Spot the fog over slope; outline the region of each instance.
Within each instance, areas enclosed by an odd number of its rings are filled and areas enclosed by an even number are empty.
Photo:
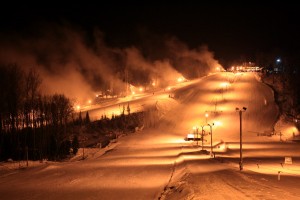
[[[162,37],[155,41],[151,42],[149,38],[144,37],[147,47],[144,45],[134,45],[123,47],[113,47],[106,44],[105,39],[105,34],[96,28],[91,32],[83,30],[66,23],[62,25],[54,24],[47,24],[36,27],[26,33],[1,33],[0,46],[0,60],[1,64],[16,63],[26,71],[33,67],[40,73],[43,80],[42,89],[44,93],[65,93],[66,95],[79,101],[85,101],[94,96],[96,92],[102,91],[109,91],[114,94],[119,94],[124,91],[126,81],[134,85],[146,87],[155,81],[158,87],[167,85],[181,76],[189,79],[200,77],[221,66],[214,58],[213,53],[209,51],[207,46],[200,46],[195,49],[190,49],[186,44],[175,37]],[[151,55],[151,52],[156,52],[157,56]]]

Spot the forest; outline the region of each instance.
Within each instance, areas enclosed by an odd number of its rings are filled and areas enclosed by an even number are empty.
[[[43,95],[40,89],[42,81],[40,76],[34,69],[30,69],[26,74],[17,64],[0,65],[0,160],[5,160],[9,159],[18,160],[61,160],[77,153],[79,147],[86,144],[81,141],[82,135],[89,132],[97,132],[99,141],[103,143],[102,147],[108,144],[109,140],[116,137],[116,132],[130,132],[142,124],[143,113],[130,114],[130,108],[128,103],[127,114],[125,118],[125,107],[123,113],[119,116],[115,116],[111,119],[103,116],[94,122],[89,121],[88,111],[84,117],[73,109],[73,102],[63,94]]]

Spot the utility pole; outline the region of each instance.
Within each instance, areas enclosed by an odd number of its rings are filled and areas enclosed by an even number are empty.
[[[239,167],[240,165],[240,170],[243,170],[243,164],[242,149],[242,112],[240,109],[239,113],[240,119],[240,162]]]
[[[213,122],[211,126],[211,124],[206,124],[209,126],[210,126],[211,142],[211,150],[210,151],[211,157],[213,157],[213,153],[212,140],[212,126],[214,126],[214,124]]]
[[[202,151],[203,149],[203,143],[204,137],[203,139],[204,135],[204,127],[206,126],[203,125],[201,126],[202,130],[201,136],[202,144]]]
[[[242,112],[245,112],[247,108],[245,107],[243,107],[243,109],[236,108],[236,111],[239,112],[240,122],[240,159],[239,166],[240,170],[243,170],[243,163],[242,148]]]

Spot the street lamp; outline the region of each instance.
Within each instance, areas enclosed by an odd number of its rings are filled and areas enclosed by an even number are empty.
[[[203,139],[204,135],[204,129],[205,125],[203,125],[201,126],[202,130],[201,136],[202,144],[202,151],[203,149],[203,143],[204,137]]]
[[[212,126],[214,126],[214,124],[213,122],[211,126],[211,124],[206,124],[209,126],[210,126],[211,142],[211,152],[210,153],[212,158],[213,154],[212,141]]]
[[[240,170],[243,170],[243,164],[242,149],[242,112],[244,112],[248,109],[245,107],[241,108],[243,109],[236,108],[236,111],[239,112],[240,120],[240,159],[239,166]]]

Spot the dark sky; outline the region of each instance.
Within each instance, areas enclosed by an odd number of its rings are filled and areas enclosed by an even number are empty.
[[[245,3],[239,5],[233,4],[227,4],[215,5],[209,4],[165,3],[161,5],[153,3],[149,4],[141,3],[123,3],[113,2],[101,5],[101,0],[97,4],[85,4],[85,2],[66,4],[43,3],[30,5],[26,4],[17,6],[12,3],[9,5],[1,6],[1,32],[5,33],[16,32],[22,36],[22,34],[30,34],[38,29],[39,24],[56,23],[67,22],[83,29],[83,30],[90,31],[97,27],[105,33],[105,38],[109,44],[117,46],[126,46],[138,43],[140,39],[141,30],[146,30],[156,35],[172,35],[177,37],[186,43],[192,48],[206,44],[211,51],[215,52],[216,57],[222,61],[231,61],[243,56],[252,59],[258,52],[269,52],[277,49],[288,54],[297,55],[299,52],[300,38],[300,26],[299,7],[294,5],[288,5],[280,3],[266,3],[262,5],[258,4],[253,5]]]

